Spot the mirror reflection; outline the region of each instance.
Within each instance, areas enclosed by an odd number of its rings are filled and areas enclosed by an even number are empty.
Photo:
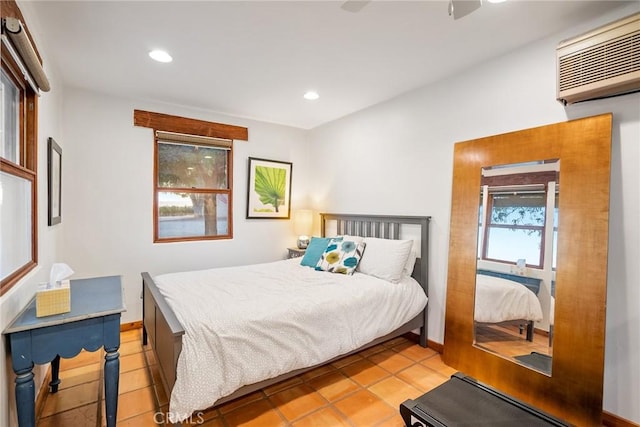
[[[479,201],[477,265],[474,318],[474,345],[550,376],[552,359],[555,294],[555,284],[560,163],[557,158],[526,163],[483,167]]]

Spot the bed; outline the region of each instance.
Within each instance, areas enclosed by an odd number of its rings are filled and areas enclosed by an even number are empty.
[[[365,262],[367,254],[365,245],[361,262],[353,275],[333,274],[302,266],[300,258],[242,267],[232,267],[154,276],[143,272],[143,343],[153,349],[165,388],[170,396],[170,415],[174,422],[187,418],[192,412],[223,403],[300,374],[316,367],[417,329],[421,346],[427,347],[428,256],[428,217],[333,214],[321,214],[321,236],[345,236],[345,241],[364,237],[373,255],[375,246],[409,241],[415,261],[406,261],[413,267],[411,277],[405,273],[396,283],[383,276],[372,276],[380,263]],[[375,297],[376,292],[400,293],[405,288],[408,293]],[[279,305],[278,297],[293,299]],[[392,304],[379,305],[384,300]]]
[[[540,284],[540,280],[521,276],[484,270],[478,270],[476,277],[476,293],[474,315],[475,323],[501,323],[515,321],[525,322],[527,331],[526,339],[532,342],[534,322],[543,320],[542,310],[537,294]]]

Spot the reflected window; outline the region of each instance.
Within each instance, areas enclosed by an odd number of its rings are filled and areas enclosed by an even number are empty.
[[[557,170],[535,170],[554,168],[541,161],[534,165],[517,165],[516,172],[508,173],[506,168],[494,167],[483,169],[478,219],[478,247],[477,254],[478,260],[483,260],[511,264],[516,264],[521,260],[525,260],[526,266],[541,269],[545,266],[545,256],[550,258],[554,271],[557,243],[559,174]],[[547,239],[552,239],[551,246],[544,244]],[[553,223],[553,232],[546,232]],[[553,213],[553,218],[547,218],[549,212]],[[513,165],[508,171],[514,171]]]
[[[542,241],[543,237],[546,211],[546,198],[544,192],[530,192],[505,194],[500,192],[490,192],[488,202],[489,215],[487,219],[487,225],[483,259],[515,263],[520,259],[526,259],[528,265],[535,267],[541,267],[543,262],[543,249]]]

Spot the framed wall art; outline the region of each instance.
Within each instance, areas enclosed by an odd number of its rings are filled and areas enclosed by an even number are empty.
[[[248,180],[247,213],[246,217],[249,219],[257,218],[264,219],[290,219],[290,207],[292,172],[292,163],[273,160],[262,159],[249,157],[248,168],[249,173]]]
[[[48,140],[48,219],[48,225],[50,226],[61,223],[61,183],[62,153],[61,147],[57,144],[53,138],[49,137]]]

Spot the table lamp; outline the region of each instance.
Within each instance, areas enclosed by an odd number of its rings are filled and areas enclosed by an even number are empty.
[[[309,235],[311,231],[313,220],[313,212],[310,210],[303,209],[296,211],[294,218],[294,232],[298,235],[297,244],[298,249],[306,249],[309,243],[310,239]]]

